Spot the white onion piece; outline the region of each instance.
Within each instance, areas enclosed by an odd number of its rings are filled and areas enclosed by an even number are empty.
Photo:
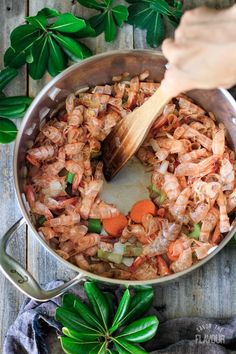
[[[75,91],[75,96],[79,95],[81,93],[87,92],[90,88],[87,86],[83,86],[85,87],[82,87],[79,89]]]
[[[163,161],[162,162],[159,168],[160,173],[165,174],[167,171],[169,163],[170,162],[165,160]]]
[[[160,150],[160,146],[159,145],[155,139],[151,138],[149,142],[151,146],[154,151],[154,152],[158,152]]]
[[[134,258],[130,257],[123,257],[122,262],[122,263],[128,267],[129,267],[133,264],[134,260]]]
[[[118,242],[114,244],[114,247],[113,252],[118,254],[123,255],[125,250],[125,245],[120,242]]]

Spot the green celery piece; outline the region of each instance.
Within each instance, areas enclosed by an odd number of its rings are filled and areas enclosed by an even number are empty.
[[[72,184],[73,182],[73,181],[75,174],[70,172],[68,172],[66,181],[68,181],[66,182]]]
[[[119,264],[122,262],[123,256],[119,254],[111,252],[104,251],[100,249],[97,252],[97,257],[114,263]]]
[[[124,256],[129,257],[137,257],[141,255],[142,251],[142,247],[135,247],[132,245],[126,245],[125,247]]]
[[[196,239],[199,239],[200,233],[201,232],[201,228],[199,224],[194,224],[194,228],[192,232],[188,234],[188,237]]]
[[[102,229],[101,221],[98,219],[88,219],[88,231],[94,233],[100,234]]]
[[[45,216],[41,215],[38,219],[38,223],[39,225],[43,225],[46,220]]]

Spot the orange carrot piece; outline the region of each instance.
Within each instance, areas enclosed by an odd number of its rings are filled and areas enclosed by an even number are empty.
[[[158,255],[156,258],[157,260],[158,271],[160,276],[165,276],[171,273],[169,268],[166,262],[163,258],[164,257],[162,257]]]
[[[150,200],[149,199],[145,199],[145,200],[138,201],[138,202],[134,204],[131,210],[130,214],[131,220],[137,223],[141,223],[142,221],[143,216],[147,214],[151,214],[154,216],[156,212],[156,207],[154,203]]]
[[[104,219],[102,220],[103,226],[105,230],[110,236],[114,236],[115,237],[120,236],[124,228],[126,227],[128,222],[126,216],[122,214],[120,214],[116,216],[111,218]]]

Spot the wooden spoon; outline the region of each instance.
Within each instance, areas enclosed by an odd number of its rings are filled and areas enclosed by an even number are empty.
[[[143,142],[155,120],[162,112],[166,104],[173,98],[165,94],[160,86],[154,94],[141,106],[130,113],[122,119],[103,142],[103,148],[104,174],[107,180],[112,179],[124,165],[136,152]]]

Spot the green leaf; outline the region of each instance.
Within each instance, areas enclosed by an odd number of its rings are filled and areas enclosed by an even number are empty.
[[[157,47],[161,44],[165,37],[165,28],[163,20],[162,15],[158,14],[153,14],[150,20],[149,25],[147,25],[147,32],[146,39],[148,44],[152,47]]]
[[[108,42],[112,42],[115,38],[117,33],[116,29],[116,25],[114,19],[112,15],[112,13],[108,12],[106,13],[105,22],[105,40]]]
[[[38,15],[42,15],[46,17],[47,18],[51,18],[59,16],[60,14],[57,10],[49,8],[44,8],[38,12],[37,15],[38,17]]]
[[[105,354],[107,353],[106,348],[106,342],[101,343],[99,344],[90,351],[89,354]]]
[[[25,104],[17,104],[19,105],[9,106],[0,106],[0,117],[7,118],[17,119],[18,118],[22,118],[24,115],[28,106]]]
[[[25,24],[17,27],[12,31],[10,35],[11,43],[11,47],[13,47],[16,51],[17,52],[25,51],[30,46],[37,40],[40,34],[40,30],[29,24]]]
[[[100,334],[89,334],[81,332],[76,331],[68,327],[63,327],[62,330],[63,334],[64,334],[69,337],[73,339],[75,339],[79,341],[88,341],[92,340],[93,341],[97,340],[101,337]]]
[[[114,318],[113,321],[111,329],[108,331],[111,333],[115,331],[118,327],[119,322],[123,319],[125,315],[126,315],[129,308],[131,297],[130,298],[130,293],[128,289],[127,288],[122,297],[118,307]]]
[[[31,24],[34,27],[40,29],[44,31],[46,30],[47,22],[47,17],[45,15],[41,14],[34,16],[30,16],[26,17],[27,22]]]
[[[2,91],[9,82],[17,76],[18,72],[16,69],[12,68],[6,68],[0,71],[0,92]]]
[[[16,139],[17,131],[18,131],[16,126],[11,120],[3,118],[0,118],[0,143],[3,144],[7,144],[11,142]]]
[[[122,339],[118,339],[114,338],[115,345],[117,350],[118,350],[119,354],[147,354],[147,352],[142,349],[141,348],[130,343]]]
[[[45,72],[47,67],[48,57],[49,53],[48,46],[48,36],[43,36],[35,42],[32,47],[32,55],[34,59],[34,61],[33,62],[29,64],[29,74],[34,80],[38,80],[41,79]]]
[[[95,31],[97,36],[104,32],[105,28],[105,19],[106,15],[105,13],[101,13],[101,14],[93,16],[89,20],[90,25],[94,28]]]
[[[150,307],[152,303],[154,296],[154,291],[151,287],[151,289],[144,291],[136,292],[135,294],[131,299],[131,300],[128,313],[124,316],[122,320],[119,321],[119,327],[129,323],[139,317],[147,311]]]
[[[163,15],[173,26],[177,25],[182,14],[182,10],[176,2],[172,3],[164,0],[126,0],[131,4],[128,9],[129,13],[128,22],[136,27],[143,29],[147,29],[147,35],[146,39],[148,44],[152,47],[156,47],[160,45],[165,36],[165,28],[163,20]]]
[[[116,338],[121,338],[132,342],[141,343],[149,340],[155,336],[158,326],[159,322],[156,316],[148,316],[143,318],[142,318],[132,323],[122,330]]]
[[[77,32],[81,30],[86,27],[86,23],[85,20],[81,19],[76,17],[70,13],[65,13],[57,17],[57,20],[50,26],[50,30],[57,31],[64,33],[70,33]]]
[[[73,329],[74,331],[78,331],[88,335],[95,336],[100,335],[100,332],[89,325],[83,320],[75,313],[62,307],[58,307],[60,308],[57,308],[55,318],[60,322],[61,322],[64,327],[67,327]]]
[[[9,97],[0,97],[0,106],[12,106],[20,104],[26,105],[30,105],[33,100],[31,97],[23,96],[13,96]]]
[[[49,50],[49,54],[48,67],[49,65],[49,61],[51,64],[51,66],[54,70],[54,75],[51,76],[55,76],[58,74],[66,68],[66,60],[65,55],[61,48],[54,39],[49,36],[48,38]],[[49,70],[50,74],[52,73]]]
[[[74,311],[74,301],[77,300],[78,297],[73,294],[69,293],[65,293],[62,298],[62,303],[63,307],[70,310],[70,311]]]
[[[77,313],[92,327],[97,328],[102,331],[104,330],[104,327],[103,323],[100,323],[98,318],[97,317],[89,308],[89,307],[84,304],[77,298],[74,302],[74,307]]]
[[[128,17],[128,11],[126,6],[120,5],[113,6],[113,0],[104,0],[99,2],[99,3],[93,0],[92,1],[82,0],[78,0],[83,6],[96,9],[96,10],[100,11],[100,14],[94,16],[89,19],[89,22],[95,30],[97,35],[105,31],[105,39],[108,43],[115,39],[117,32],[117,25],[121,27],[123,23]]]
[[[112,13],[114,17],[115,21],[118,26],[121,26],[125,20],[126,21],[127,21],[129,13],[128,14],[128,10],[125,6],[121,5],[118,5],[112,8]]]
[[[112,323],[115,312],[114,304],[116,303],[116,298],[113,293],[107,292],[103,292],[103,293],[106,298],[109,308],[109,315],[108,324],[111,325]]]
[[[99,290],[95,284],[91,282],[86,282],[84,285],[85,291],[93,309],[98,318],[105,328],[107,329],[108,320],[109,314],[109,307],[106,298],[103,293]]]
[[[96,36],[96,32],[94,28],[92,28],[89,22],[90,21],[85,20],[86,26],[86,27],[82,29],[78,32],[70,34],[70,36],[77,38],[77,39],[80,38],[94,37]]]
[[[12,68],[16,68],[16,69],[20,67],[26,63],[27,54],[25,51],[17,52],[11,47],[9,47],[6,51],[4,55],[4,65]]]
[[[99,10],[101,10],[105,8],[107,6],[94,0],[77,0],[79,3],[85,7],[94,9]]]
[[[90,56],[92,54],[91,53],[90,49],[83,44],[82,44],[71,38],[63,35],[58,34],[54,34],[52,35],[59,44],[63,49],[67,55],[69,55],[72,59],[73,60],[77,61],[80,59],[84,59]]]
[[[154,10],[155,10],[161,14],[170,15],[172,14],[172,12],[170,8],[168,3],[164,0],[160,0],[156,1],[150,2],[150,8]]]
[[[144,30],[149,23],[151,17],[154,12],[155,11],[150,10],[149,4],[147,3],[142,2],[134,5],[131,5],[129,8],[129,14],[128,23],[135,26],[136,27],[138,27]]]
[[[80,353],[85,354],[89,354],[92,349],[97,345],[97,341],[80,342],[70,338],[64,337],[60,337],[61,345],[65,353],[70,354],[76,354]]]

